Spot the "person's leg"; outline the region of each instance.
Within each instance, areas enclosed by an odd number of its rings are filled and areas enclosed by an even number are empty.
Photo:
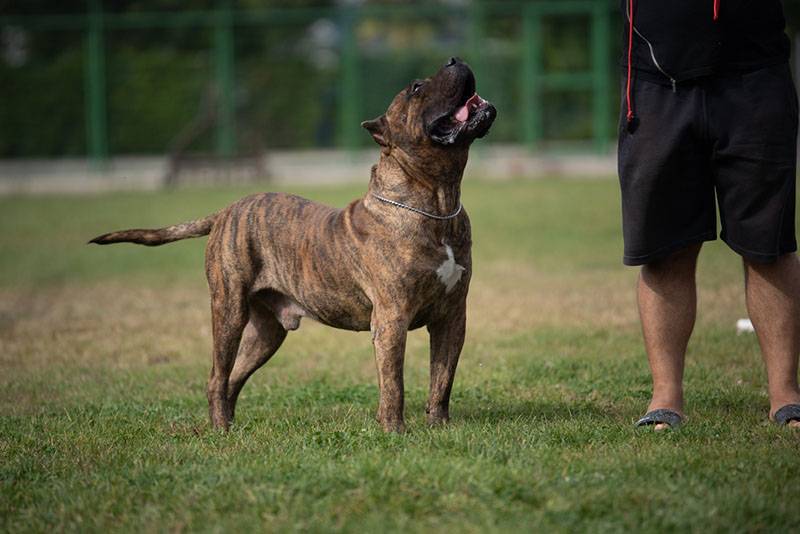
[[[624,112],[620,118],[618,150],[624,246],[623,264],[641,267],[638,285],[639,308],[645,343],[653,379],[653,395],[648,413],[635,423],[640,426],[660,421],[669,422],[656,424],[656,430],[680,422],[665,413],[649,414],[655,409],[665,409],[682,415],[682,381],[684,354],[694,324],[695,310],[694,268],[702,242],[716,239],[716,208],[711,160],[712,148],[706,137],[703,82],[682,84],[675,89],[640,79],[633,88],[637,121],[628,124]]]
[[[772,418],[776,409],[788,403],[800,403],[797,380],[797,360],[800,349],[800,267],[794,253],[797,249],[795,222],[798,103],[789,64],[779,64],[736,76],[721,77],[710,84],[707,102],[710,138],[714,140],[713,164],[722,231],[721,238],[745,260],[747,307],[758,336],[767,370]]]
[[[745,274],[747,309],[756,331],[767,371],[770,406],[769,417],[773,418],[775,411],[787,404],[800,403],[800,389],[798,389],[798,354],[800,354],[800,263],[795,253],[782,255],[775,263],[758,263],[745,260]],[[800,428],[800,421],[791,421],[790,425]]]
[[[698,254],[702,245],[696,244],[676,252],[664,259],[644,265],[641,270],[638,285],[638,303],[646,350],[653,380],[653,392],[648,411],[659,409],[668,409],[683,415],[683,394],[682,383],[686,348],[693,329],[696,315],[696,294],[695,273]],[[667,428],[668,424],[660,423],[655,426],[656,431]]]

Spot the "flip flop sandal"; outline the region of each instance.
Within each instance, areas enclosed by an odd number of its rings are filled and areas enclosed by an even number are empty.
[[[669,425],[670,428],[677,429],[682,423],[683,419],[677,412],[666,409],[657,409],[649,412],[636,422],[635,426],[639,427],[659,424],[663,423]],[[800,410],[800,405],[796,405]]]
[[[779,425],[786,425],[790,422],[795,420],[800,421],[800,404],[787,404],[776,411],[773,417],[774,421]]]

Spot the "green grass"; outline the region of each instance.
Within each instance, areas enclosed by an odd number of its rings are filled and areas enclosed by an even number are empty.
[[[250,191],[231,189],[0,199],[0,531],[239,531],[517,531],[787,531],[800,522],[797,498],[799,433],[768,424],[763,372],[755,338],[735,335],[734,320],[745,315],[739,259],[718,242],[706,245],[700,261],[700,311],[686,375],[688,423],[678,432],[656,434],[631,428],[649,400],[649,376],[638,327],[633,290],[637,271],[622,267],[618,191],[615,181],[470,182],[464,185],[464,202],[473,220],[475,272],[470,293],[468,335],[454,389],[449,427],[430,429],[424,423],[428,341],[420,330],[409,335],[406,371],[408,433],[384,436],[373,419],[377,389],[369,335],[337,331],[306,322],[243,390],[234,427],[228,435],[209,430],[204,390],[210,360],[210,333],[202,264],[204,239],[157,248],[84,246],[93,235],[123,227],[163,225],[208,214]],[[309,198],[342,206],[364,187],[293,188]]]

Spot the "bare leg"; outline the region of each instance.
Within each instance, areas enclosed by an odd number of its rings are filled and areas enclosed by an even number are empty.
[[[775,411],[788,403],[800,403],[800,391],[798,387],[798,355],[800,351],[800,262],[794,253],[781,256],[775,263],[761,264],[745,261],[745,273],[747,308],[758,337],[768,377],[768,389],[770,401],[770,419],[774,416]],[[790,425],[800,428],[800,421],[791,421]]]
[[[427,406],[428,420],[429,424],[446,423],[449,419],[449,401],[459,357],[463,346],[466,320],[465,304],[445,322],[428,325],[430,336],[430,390]]]
[[[697,244],[677,252],[662,260],[642,266],[638,284],[638,300],[645,345],[653,380],[653,392],[648,411],[656,409],[669,409],[683,415],[683,389],[682,385],[686,348],[694,326],[696,314],[696,294],[695,271],[701,244]],[[667,424],[657,424],[655,430],[667,428]]]
[[[233,418],[239,393],[250,376],[270,359],[278,349],[286,337],[287,332],[278,321],[272,312],[256,302],[250,305],[250,320],[245,329],[228,385],[228,402],[230,406],[231,418]]]

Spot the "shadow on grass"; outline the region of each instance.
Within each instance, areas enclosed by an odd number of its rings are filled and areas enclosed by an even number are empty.
[[[515,421],[537,421],[547,423],[567,421],[586,423],[607,424],[609,420],[619,421],[623,419],[623,411],[615,408],[611,408],[588,402],[575,402],[527,399],[525,400],[511,400],[493,401],[487,404],[470,401],[463,401],[451,404],[451,413],[470,422],[481,423],[493,423]]]

